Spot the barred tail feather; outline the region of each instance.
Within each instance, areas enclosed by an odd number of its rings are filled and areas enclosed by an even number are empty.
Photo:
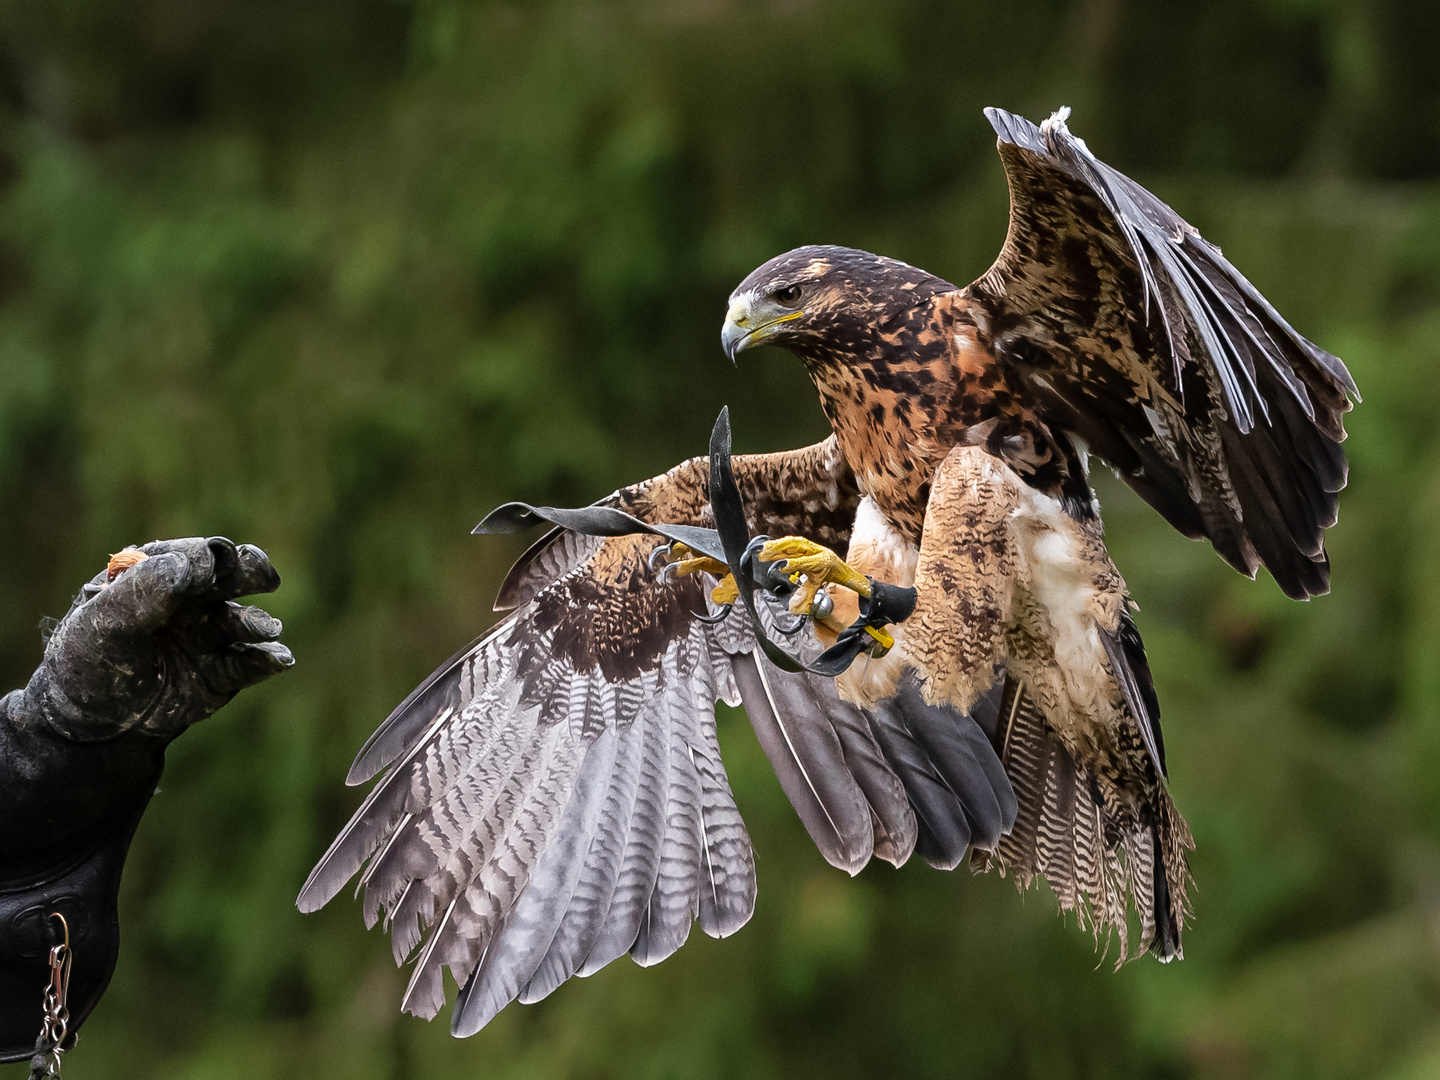
[[[1013,875],[1021,892],[1044,876],[1063,911],[1073,912],[1083,929],[1119,940],[1119,964],[1131,957],[1128,910],[1133,904],[1140,921],[1139,952],[1150,951],[1163,961],[1181,957],[1181,934],[1189,909],[1187,898],[1190,877],[1186,854],[1194,846],[1189,830],[1160,782],[1140,805],[1133,808],[1105,798],[1095,777],[1077,764],[1049,730],[1042,713],[1020,680],[1010,677],[1001,702],[997,747],[1019,804],[1015,824],[993,853],[977,849],[971,859],[976,873],[994,868]]]

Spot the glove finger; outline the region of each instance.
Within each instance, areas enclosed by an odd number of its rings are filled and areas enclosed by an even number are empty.
[[[275,592],[281,583],[280,576],[271,564],[265,552],[255,545],[243,544],[236,549],[238,564],[226,598]]]
[[[280,578],[263,550],[251,544],[236,545],[225,537],[193,537],[151,542],[139,549],[151,556],[166,553],[180,553],[191,563],[191,575],[186,587],[189,594],[195,596],[212,596],[223,599],[276,591],[280,584]]]
[[[213,566],[211,587],[209,591],[215,595],[227,598],[236,594],[234,590],[235,581],[239,568],[239,555],[235,544],[226,538],[217,536],[206,539],[206,547],[210,554]]]
[[[182,555],[200,572],[197,576],[202,583],[208,583],[214,579],[214,556],[209,547],[209,537],[188,537],[167,540],[154,541],[140,546],[140,550],[150,557],[168,553]]]
[[[254,685],[292,666],[295,661],[289,649],[276,641],[254,644],[235,644],[224,651],[207,658],[205,664],[207,681],[217,693],[230,694]]]
[[[162,553],[176,553],[184,556],[190,564],[190,573],[184,587],[187,595],[199,598],[218,597],[224,599],[241,594],[237,587],[241,566],[240,555],[235,545],[225,537],[193,537],[153,542],[140,549],[152,557]]]
[[[96,634],[153,632],[165,623],[180,606],[190,587],[192,564],[179,550],[159,553],[135,565],[66,618],[77,617]]]
[[[227,642],[254,643],[273,641],[281,635],[283,628],[281,621],[259,607],[226,602],[215,616],[216,628]]]

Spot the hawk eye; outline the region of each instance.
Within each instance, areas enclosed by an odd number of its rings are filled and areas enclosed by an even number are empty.
[[[798,302],[801,294],[801,286],[792,284],[776,290],[772,293],[772,298],[783,305],[790,306]]]

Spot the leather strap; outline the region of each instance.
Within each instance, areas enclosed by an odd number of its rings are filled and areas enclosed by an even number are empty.
[[[562,509],[519,502],[506,503],[487,515],[472,531],[478,535],[517,533],[544,522],[586,535],[607,536],[650,534],[684,544],[697,553],[727,564],[737,584],[740,602],[748,613],[761,651],[778,667],[789,672],[807,671],[830,678],[841,674],[874,640],[866,631],[903,621],[915,610],[916,590],[872,581],[872,597],[860,599],[861,617],[839,634],[836,643],[810,663],[795,656],[767,636],[753,596],[758,589],[785,600],[795,588],[781,575],[755,558],[756,545],[749,534],[743,499],[734,477],[731,456],[732,439],[727,406],[720,413],[712,432],[709,449],[710,497],[716,528],[646,522],[614,507],[594,505],[577,509]]]

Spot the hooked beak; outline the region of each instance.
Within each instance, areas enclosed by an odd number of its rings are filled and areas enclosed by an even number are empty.
[[[753,295],[746,293],[732,299],[722,330],[721,339],[725,354],[735,363],[738,352],[759,344],[775,336],[784,324],[801,317],[805,312],[798,310],[757,311]]]
[[[727,357],[730,357],[730,363],[736,363],[736,355],[744,346],[752,331],[743,316],[736,319],[736,305],[731,304],[729,313],[724,318],[724,325],[720,329],[720,345]]]
[[[750,308],[743,298],[736,298],[730,305],[722,330],[721,338],[722,346],[728,358],[735,364],[737,355],[747,344],[754,331],[750,323]]]

